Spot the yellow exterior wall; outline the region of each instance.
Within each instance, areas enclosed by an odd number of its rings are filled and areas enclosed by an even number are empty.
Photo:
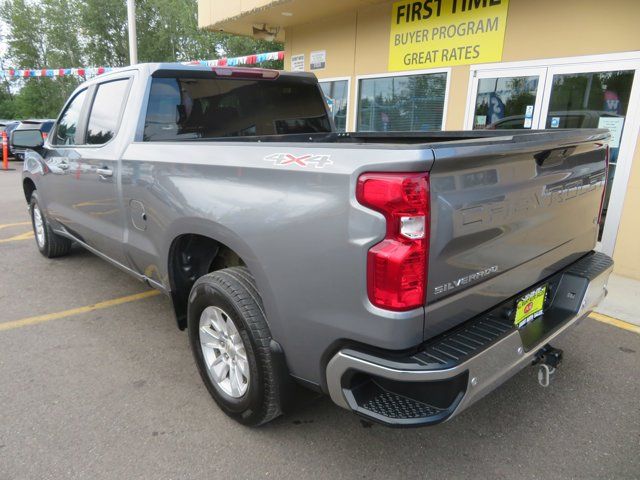
[[[615,272],[636,279],[640,279],[640,142],[637,143],[635,151],[621,219],[614,252]]]
[[[640,16],[640,2],[636,0],[561,0],[510,0],[503,54],[503,62],[548,58],[599,54],[603,53],[640,50],[640,32],[637,27]]]
[[[324,78],[353,75],[356,52],[355,32],[356,18],[357,13],[353,11],[345,15],[319,20],[311,25],[308,24],[300,27],[295,27],[286,30],[285,36],[286,40],[285,45],[285,62],[290,62],[291,55],[304,53],[306,66],[308,70],[310,53],[314,50],[327,50],[327,67],[315,73]],[[285,64],[285,69],[289,69],[291,64]]]

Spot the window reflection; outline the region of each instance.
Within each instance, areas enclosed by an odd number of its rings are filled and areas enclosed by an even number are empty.
[[[478,88],[474,116],[474,129],[516,129],[531,128],[537,89],[539,80],[539,76],[521,76],[517,77],[486,78],[478,80]]]
[[[339,80],[337,81],[330,81],[320,82],[320,85],[325,96],[333,117],[337,132],[346,132],[346,123],[348,104],[348,80]]]
[[[361,79],[359,85],[358,112],[357,131],[418,131],[441,130],[443,115],[447,73],[435,73],[423,75],[414,75]]]

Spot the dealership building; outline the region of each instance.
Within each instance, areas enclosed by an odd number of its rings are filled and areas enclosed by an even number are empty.
[[[203,28],[283,41],[285,45],[285,69],[311,71],[319,78],[338,129],[345,131],[403,131],[493,129],[609,128],[612,134],[609,182],[605,222],[601,237],[601,250],[615,257],[617,274],[640,279],[640,27],[640,3],[636,0],[563,0],[437,0],[392,2],[376,0],[198,0],[199,25]]]

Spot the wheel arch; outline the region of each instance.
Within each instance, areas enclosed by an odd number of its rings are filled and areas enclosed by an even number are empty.
[[[237,234],[226,228],[209,221],[201,219],[183,219],[168,229],[170,233],[164,255],[170,293],[177,322],[179,329],[186,329],[187,301],[192,285],[201,276],[214,271],[233,266],[246,266],[255,279],[266,309],[267,298],[270,297],[269,286],[262,266],[258,261],[251,248]]]
[[[23,190],[25,197],[27,203],[29,204],[31,200],[31,197],[36,188],[35,182],[29,177],[25,177],[23,180]]]

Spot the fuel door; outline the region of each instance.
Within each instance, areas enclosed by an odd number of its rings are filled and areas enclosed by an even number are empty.
[[[129,205],[130,216],[133,226],[140,231],[145,231],[147,227],[147,215],[143,203],[137,200],[131,199]]]

